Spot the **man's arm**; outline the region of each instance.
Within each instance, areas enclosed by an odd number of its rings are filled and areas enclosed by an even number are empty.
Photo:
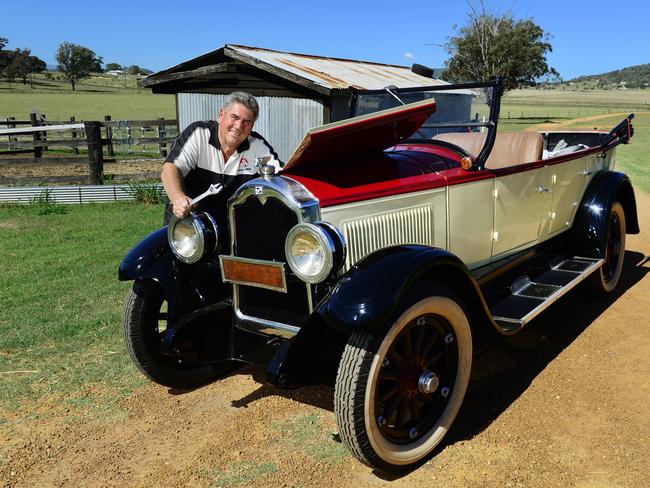
[[[186,217],[192,209],[191,200],[183,191],[182,176],[181,172],[174,163],[164,162],[161,174],[161,178],[163,186],[168,197],[173,206],[173,212],[177,217],[182,218]]]

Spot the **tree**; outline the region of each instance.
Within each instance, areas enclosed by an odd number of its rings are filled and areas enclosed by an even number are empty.
[[[480,0],[480,9],[468,2],[470,8],[468,25],[455,28],[457,35],[449,38],[444,46],[450,56],[446,62],[445,78],[456,82],[487,81],[495,77],[501,77],[505,91],[510,90],[522,85],[532,85],[542,77],[558,78],[560,74],[546,62],[546,54],[553,51],[549,39],[549,35],[531,19],[515,20],[511,14],[498,15],[486,12],[484,1]]]
[[[135,65],[131,65],[126,69],[129,74],[136,75],[140,74],[142,70],[139,66]]]
[[[121,70],[123,69],[121,65],[117,63],[109,63],[105,65],[105,67],[107,71],[116,70]]]
[[[80,80],[88,77],[91,72],[102,72],[101,63],[102,65],[102,58],[97,56],[91,49],[72,43],[64,42],[57,48],[56,60],[58,64],[58,69],[63,72],[64,78],[70,81],[74,92],[75,84]]]
[[[11,61],[10,55],[10,51],[3,50],[8,43],[8,39],[0,36],[0,77],[5,77],[5,71],[8,65]]]
[[[27,78],[29,77],[32,88],[32,77],[33,73],[40,72],[46,69],[46,63],[37,57],[31,55],[31,50],[26,48],[22,49],[16,48],[12,53],[12,58],[10,68],[10,72],[11,76],[16,76],[22,78],[23,84],[27,84]]]
[[[19,75],[20,59],[16,59],[21,55],[21,49],[16,49],[14,50],[5,50],[0,52],[1,57],[0,62],[0,71],[3,78],[10,82],[14,82],[15,78]]]

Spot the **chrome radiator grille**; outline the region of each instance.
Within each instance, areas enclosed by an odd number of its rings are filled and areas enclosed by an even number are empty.
[[[287,233],[298,221],[298,215],[277,198],[267,198],[264,203],[253,196],[234,208],[234,222],[235,236],[233,250],[234,256],[278,262],[286,262],[284,243]],[[248,317],[282,323],[301,324],[305,322],[310,312],[306,287],[305,283],[290,275],[287,278],[287,293],[281,293],[276,291],[255,287],[240,285],[236,287],[239,310]]]
[[[348,252],[346,262],[346,269],[348,269],[361,258],[374,251],[391,245],[408,244],[416,244],[433,245],[433,217],[431,205],[422,205],[404,210],[373,215],[356,219],[341,221],[341,230],[345,237],[348,247]]]

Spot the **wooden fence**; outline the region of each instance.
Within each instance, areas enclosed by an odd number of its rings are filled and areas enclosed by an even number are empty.
[[[33,113],[28,120],[20,120],[10,117],[4,121],[0,120],[0,166],[37,165],[59,165],[88,163],[88,184],[103,184],[103,162],[115,162],[115,157],[119,152],[124,156],[132,156],[139,151],[147,151],[157,153],[162,157],[167,156],[167,149],[178,133],[177,120],[164,119],[138,120],[114,120],[106,115],[103,121],[91,121],[77,122],[73,116],[67,121],[47,121]],[[50,176],[41,178],[32,178],[0,177],[0,185],[32,183],[36,180],[42,183],[66,183],[79,181],[79,177],[57,176]],[[79,148],[87,150],[87,156],[80,154]],[[31,157],[18,157],[27,153],[33,153]],[[143,179],[136,176],[132,179]]]

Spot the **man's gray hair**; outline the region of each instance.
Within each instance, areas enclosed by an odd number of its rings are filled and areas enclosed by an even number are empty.
[[[259,107],[258,103],[254,97],[250,94],[246,92],[240,91],[233,92],[227,97],[225,107],[226,109],[233,104],[238,103],[244,106],[253,112],[254,120],[255,122],[257,120],[259,113]]]

